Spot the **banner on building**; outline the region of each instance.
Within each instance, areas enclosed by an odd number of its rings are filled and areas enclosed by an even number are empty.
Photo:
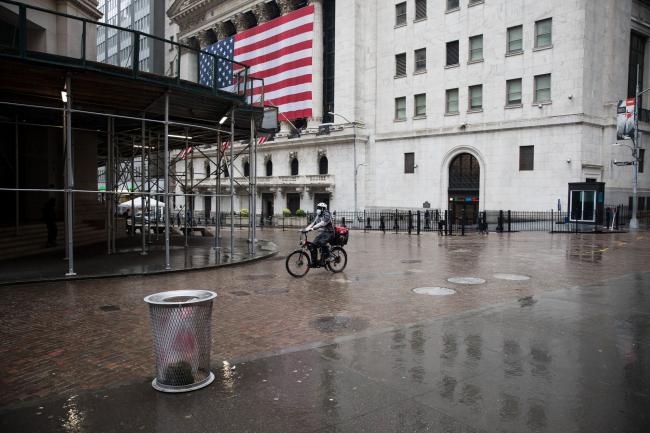
[[[627,98],[629,99],[619,101],[617,107],[617,139],[621,140],[633,138],[635,126],[634,116],[635,106],[635,98]]]
[[[278,106],[281,120],[312,117],[312,65],[313,43],[314,6],[310,5],[219,41],[203,50],[244,64],[250,67],[249,73],[252,77],[265,79],[263,90],[260,82],[256,84],[252,91],[253,97],[264,92],[265,104]],[[207,86],[213,86],[215,78],[217,88],[226,89],[234,85],[233,63],[227,60],[218,60],[214,63],[211,56],[201,55],[199,65],[200,83]],[[213,70],[216,62],[217,71]]]

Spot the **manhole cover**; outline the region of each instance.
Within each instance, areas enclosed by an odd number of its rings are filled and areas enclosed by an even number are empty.
[[[230,294],[238,296],[249,296],[250,294],[249,292],[243,291],[231,291]]]
[[[104,306],[100,306],[99,309],[106,312],[115,311],[121,310],[120,309],[120,307],[115,305],[102,305]]]
[[[289,292],[289,289],[285,288],[259,288],[254,290],[255,294],[267,295],[271,295],[287,293]]]
[[[416,263],[421,263],[421,260],[417,259],[403,259],[405,260],[401,260],[401,263],[409,264]]]
[[[443,296],[452,295],[456,293],[456,291],[452,289],[443,287],[421,287],[412,289],[413,293],[434,296]]]
[[[478,284],[482,284],[486,282],[484,279],[475,277],[451,277],[453,278],[448,278],[447,282],[448,281],[452,283],[461,284],[474,285]]]
[[[311,322],[311,326],[322,332],[353,331],[358,331],[366,328],[368,325],[367,321],[362,319],[344,316],[324,316],[316,319]]]
[[[521,281],[530,280],[530,277],[525,275],[512,274],[502,273],[493,274],[494,278],[505,280],[514,281]]]

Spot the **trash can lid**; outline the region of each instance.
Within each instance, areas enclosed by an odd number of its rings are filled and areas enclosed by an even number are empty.
[[[204,290],[177,290],[171,291],[162,292],[150,295],[144,298],[144,301],[149,304],[162,305],[179,305],[204,302],[213,299],[218,296],[215,292]]]

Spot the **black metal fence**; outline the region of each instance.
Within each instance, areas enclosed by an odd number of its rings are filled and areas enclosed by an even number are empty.
[[[344,226],[355,230],[418,234],[425,232],[437,232],[441,235],[462,235],[470,233],[540,231],[549,232],[585,232],[597,230],[621,230],[626,228],[629,223],[631,212],[627,205],[606,206],[602,220],[594,224],[577,223],[570,221],[568,212],[548,211],[527,211],[495,210],[483,211],[471,217],[448,210],[427,209],[423,210],[398,210],[332,211],[336,225]],[[255,220],[256,226],[261,229],[268,228],[296,229],[307,226],[315,216],[311,213],[301,217],[277,215],[271,216],[256,215]],[[203,212],[195,212],[193,219],[179,214],[175,215],[171,225],[197,227],[215,225],[215,214],[206,217]],[[234,225],[242,229],[249,226],[249,216],[236,213],[233,217]],[[650,210],[638,211],[637,216],[642,227],[650,228]],[[223,212],[221,216],[221,227],[230,225],[230,212]]]

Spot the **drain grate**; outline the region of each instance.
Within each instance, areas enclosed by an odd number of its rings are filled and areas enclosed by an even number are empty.
[[[342,331],[351,331],[355,332],[364,329],[368,327],[368,323],[365,319],[343,316],[322,316],[312,321],[311,326],[320,331],[328,333]]]
[[[104,306],[100,306],[99,309],[106,312],[116,311],[120,310],[120,307],[115,305],[102,305]]]

